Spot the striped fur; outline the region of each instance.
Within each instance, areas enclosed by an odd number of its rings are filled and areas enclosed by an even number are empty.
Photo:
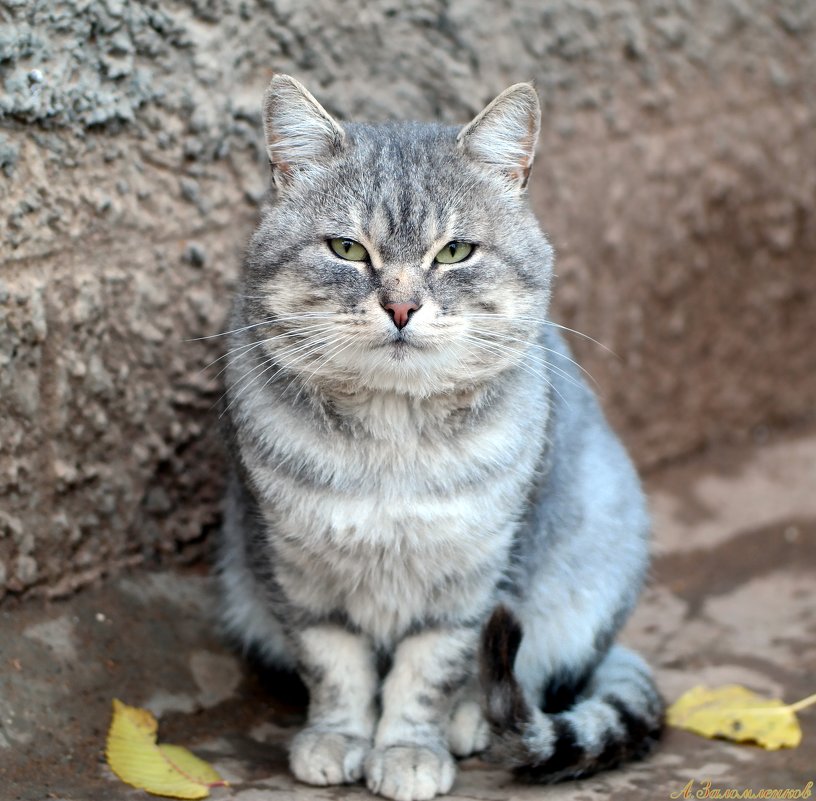
[[[289,761],[297,778],[316,785],[365,779],[371,791],[402,801],[430,798],[451,789],[457,757],[485,750],[532,780],[583,774],[643,748],[653,737],[660,702],[645,666],[611,644],[637,597],[647,562],[648,519],[637,476],[555,328],[546,322],[553,254],[522,193],[538,128],[538,104],[529,85],[512,87],[463,130],[411,123],[378,125],[336,123],[298,83],[277,75],[267,95],[265,121],[276,186],[249,247],[233,310],[223,418],[232,456],[219,563],[226,626],[230,634],[278,669],[297,670],[310,693],[309,724],[292,742]],[[455,238],[476,244],[473,255],[459,265],[438,265],[434,254]],[[345,262],[330,251],[327,239],[353,238],[368,250],[369,262]],[[398,330],[381,304],[412,301],[419,305],[407,326]]]
[[[664,704],[646,665],[638,655],[620,646],[613,646],[594,669],[588,682],[564,710],[550,710],[546,703],[539,706],[529,702],[514,673],[514,663],[522,637],[522,628],[512,612],[502,605],[495,610],[486,626],[482,642],[482,678],[486,699],[486,713],[493,737],[487,757],[512,767],[517,777],[530,782],[551,783],[588,776],[626,761],[644,757],[654,748],[662,733]]]

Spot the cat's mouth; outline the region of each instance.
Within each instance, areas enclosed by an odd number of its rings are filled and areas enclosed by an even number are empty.
[[[421,350],[428,347],[422,343],[417,341],[416,337],[410,337],[401,332],[383,344],[383,347],[389,348],[395,353],[403,353],[412,350]]]
[[[418,352],[424,348],[414,340],[402,336],[398,336],[385,342],[380,346],[380,350],[385,349],[388,356],[392,359],[399,361],[410,359],[412,355]]]

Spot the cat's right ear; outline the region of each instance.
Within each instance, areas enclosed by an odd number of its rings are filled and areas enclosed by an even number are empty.
[[[519,191],[526,186],[532,165],[540,126],[540,104],[536,93],[531,83],[518,83],[508,88],[493,100],[487,107],[459,132],[457,142],[463,152],[506,180],[511,189]]]
[[[298,172],[313,162],[330,158],[342,149],[345,139],[345,132],[303,85],[293,78],[284,74],[277,74],[272,79],[264,96],[263,119],[267,150],[275,183],[280,188],[287,186]]]

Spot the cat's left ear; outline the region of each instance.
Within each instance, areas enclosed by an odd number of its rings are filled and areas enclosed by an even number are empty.
[[[526,187],[534,157],[534,153],[540,127],[540,104],[536,93],[531,83],[518,83],[508,88],[497,97],[458,134],[457,143],[462,151],[488,168],[501,174],[513,188],[519,191]]]
[[[329,158],[341,151],[345,138],[345,133],[341,127],[300,82],[285,74],[277,74],[272,78],[264,97],[263,119],[267,150],[276,185],[282,187],[289,184],[298,171],[312,163]]]

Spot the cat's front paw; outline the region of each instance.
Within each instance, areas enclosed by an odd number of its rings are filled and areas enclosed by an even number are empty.
[[[295,736],[290,747],[290,767],[296,778],[305,783],[322,786],[349,783],[353,783],[362,777],[364,760],[371,746],[370,740],[337,732],[312,728],[306,728]]]
[[[449,792],[454,782],[456,771],[454,760],[448,750],[406,745],[399,745],[383,748],[377,748],[371,751],[365,761],[365,770],[367,785],[371,791],[396,801],[428,801],[437,795]]]

